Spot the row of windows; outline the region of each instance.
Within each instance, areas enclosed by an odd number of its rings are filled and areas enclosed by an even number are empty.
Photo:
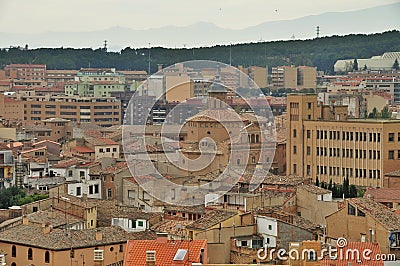
[[[355,168],[356,169],[350,168],[342,168],[342,170],[340,173],[340,167],[317,166],[317,174],[335,176],[355,177],[358,178],[369,178],[380,179],[380,170],[368,170],[368,176],[367,173],[367,169],[363,169]],[[307,167],[308,172],[308,168],[309,164]]]
[[[105,149],[101,148],[99,150],[100,153],[104,153],[104,150]],[[106,148],[106,150],[105,148],[106,152],[110,152],[112,150],[110,148]],[[113,148],[113,150],[112,148],[113,152],[117,152],[117,148]]]
[[[354,149],[342,149],[342,153],[340,155],[340,150],[339,148],[335,148],[317,147],[316,150],[316,156],[340,157],[345,158],[350,158],[371,159],[375,159],[380,160],[381,156],[380,151],[372,150],[368,150],[368,154],[369,156],[367,158],[367,150]],[[310,155],[310,146],[307,146],[307,155]],[[329,149],[329,153],[328,152]]]
[[[381,140],[381,133],[376,133],[358,132],[354,132],[346,131],[342,132],[338,131],[318,130],[316,132],[316,138],[319,139],[338,140],[357,141],[367,141],[367,139],[371,142],[380,142]],[[311,131],[307,129],[307,138],[311,138]],[[389,142],[390,140],[390,134],[395,134],[393,133],[389,133]],[[400,138],[400,132],[399,134],[399,140]]]

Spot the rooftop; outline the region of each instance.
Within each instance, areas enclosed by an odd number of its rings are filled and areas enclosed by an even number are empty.
[[[400,230],[400,216],[395,213],[390,209],[384,205],[373,200],[365,198],[353,198],[348,201],[355,205],[360,209],[366,213],[370,215],[382,224],[387,230],[391,231],[396,230]]]
[[[188,225],[187,227],[193,229],[204,230],[212,227],[238,214],[235,212],[224,210],[212,210],[205,213],[204,216]]]
[[[332,192],[332,191],[316,186],[312,184],[308,184],[306,185],[302,185],[298,187],[302,189],[303,189],[309,192],[314,194],[319,195],[331,194]]]
[[[123,244],[129,239],[154,239],[156,235],[152,232],[143,232],[129,233],[119,227],[104,227],[93,229],[72,230],[56,229],[51,230],[49,233],[45,234],[41,226],[19,225],[7,230],[0,232],[0,242],[14,243],[51,250],[68,250],[72,248],[82,248],[100,246],[112,244]],[[102,232],[102,240],[96,240],[96,232]]]
[[[192,241],[184,240],[173,241],[169,240],[165,242],[154,240],[130,240],[127,244],[127,251],[124,258],[124,265],[131,266],[142,265],[146,265],[146,251],[155,251],[156,263],[157,266],[170,266],[172,263],[176,254],[179,249],[183,249],[188,251],[189,259],[190,262],[200,262],[200,259],[202,251],[207,249],[207,240],[190,240]]]
[[[370,198],[378,202],[396,202],[400,203],[400,188],[368,188],[364,194],[364,198]]]
[[[50,209],[46,210],[40,210],[36,212],[27,215],[27,217],[30,223],[37,224],[46,224],[50,225],[54,228],[55,228],[66,225],[67,223],[70,224],[74,224],[80,222],[81,220],[76,218],[76,216],[71,215],[61,211],[54,209]]]

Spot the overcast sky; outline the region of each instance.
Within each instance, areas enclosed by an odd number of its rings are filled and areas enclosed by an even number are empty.
[[[70,31],[74,32],[106,29],[115,26],[127,27],[134,29],[141,29],[156,28],[169,25],[186,26],[200,21],[211,22],[223,28],[240,29],[268,21],[292,19],[305,16],[337,11],[349,11],[398,2],[399,0],[280,0],[273,1],[267,0],[154,0],[150,1],[122,0],[0,0],[0,32],[17,33],[37,33],[47,31]]]

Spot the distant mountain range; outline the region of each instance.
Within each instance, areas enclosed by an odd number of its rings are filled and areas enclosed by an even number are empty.
[[[356,33],[370,33],[381,32],[389,30],[400,29],[400,2],[397,3],[359,10],[346,12],[332,12],[309,16],[291,20],[284,20],[267,22],[254,26],[238,30],[225,29],[208,22],[200,22],[186,27],[168,26],[145,30],[136,30],[120,27],[114,27],[104,30],[85,32],[45,32],[37,34],[24,34],[0,33],[0,47],[7,48],[11,46],[24,46],[28,44],[29,48],[48,47],[88,47],[97,48],[103,45],[104,40],[108,40],[110,50],[118,51],[126,47],[147,47],[149,42],[153,46],[172,47],[192,47],[211,46],[221,44],[267,41],[298,39],[311,39],[316,37],[316,27],[320,26],[320,36],[342,35]]]

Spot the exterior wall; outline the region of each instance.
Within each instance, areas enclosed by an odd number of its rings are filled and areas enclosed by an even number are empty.
[[[1,242],[0,244],[0,248],[6,252],[6,259],[7,265],[11,265],[12,263],[16,263],[16,265],[52,265],[56,266],[60,265],[60,262],[64,262],[64,264],[92,266],[109,265],[113,263],[121,262],[122,265],[126,243],[114,244],[113,245],[97,246],[98,250],[104,250],[103,257],[104,255],[104,261],[94,261],[94,251],[95,247],[72,249],[74,255],[71,259],[71,249],[58,251],[53,250],[47,250],[39,248],[20,245],[16,245],[16,257],[12,257],[12,248],[13,244]],[[49,251],[50,255],[50,263],[45,263],[45,251]],[[32,260],[28,260],[27,254],[29,248],[32,248]]]
[[[23,102],[20,101],[16,101],[8,98],[2,94],[0,94],[0,116],[4,118],[5,119],[10,119],[21,120],[24,116],[24,107]]]
[[[303,88],[310,89],[315,89],[316,87],[317,72],[317,68],[315,67],[314,67],[301,66],[297,68],[298,81],[297,82],[299,86],[298,88],[301,89],[305,89]]]
[[[400,188],[400,177],[398,176],[384,176],[384,182],[383,186],[386,188]]]
[[[350,242],[362,242],[361,237],[363,235],[365,235],[365,241],[370,242],[379,242],[382,252],[387,254],[391,252],[389,252],[389,242],[388,238],[389,232],[383,226],[367,213],[365,217],[357,216],[358,210],[356,210],[356,215],[348,215],[348,202],[346,201],[345,207],[337,212],[327,217],[326,218],[327,227],[326,228],[326,235],[335,238],[344,237]],[[371,237],[370,230],[373,230],[372,240]]]
[[[299,187],[296,194],[297,200],[297,212],[300,213],[300,216],[317,224],[326,225],[325,217],[333,213],[338,210],[338,204],[337,202],[318,200],[317,195],[309,192]]]
[[[262,235],[263,236],[265,245],[268,245],[268,247],[277,247],[278,229],[278,223],[276,219],[269,217],[260,216],[256,216],[257,226],[257,233]]]
[[[289,117],[287,131],[287,174],[294,174],[315,179],[318,175],[320,181],[329,183],[332,178],[333,183],[341,184],[347,175],[351,184],[360,186],[383,187],[383,174],[397,169],[400,146],[399,136],[400,130],[400,121],[393,120],[359,119],[338,121],[333,119],[317,120],[325,117],[331,112],[329,108],[318,106],[315,95],[289,95],[288,100],[288,113]],[[338,109],[339,113],[347,114],[344,110]],[[393,159],[389,159],[389,151],[393,154]],[[389,141],[389,133],[394,137]],[[332,110],[335,112],[336,106]],[[363,138],[358,137],[362,134]]]
[[[249,76],[252,78],[259,88],[263,88],[267,87],[267,69],[262,67],[255,66],[251,66],[250,68],[249,66]]]
[[[118,159],[119,157],[119,144],[117,145],[98,145],[94,146],[95,154],[95,160],[97,160],[103,158],[114,158]]]
[[[292,242],[297,241],[312,240],[313,238],[313,233],[311,232],[293,225],[278,221],[278,236],[279,246],[285,248],[283,249],[289,250],[289,244]]]
[[[138,232],[147,230],[149,227],[149,223],[147,220],[141,219],[118,218],[112,218],[112,226],[119,226],[125,230],[131,232]]]
[[[102,197],[102,190],[101,180],[88,180],[88,181],[77,183],[67,184],[68,188],[68,194],[74,196],[79,197],[83,197],[81,196],[85,195],[89,198],[101,199]],[[78,196],[77,192],[79,186],[80,193]],[[96,190],[96,186],[97,188],[97,193]]]
[[[214,228],[194,234],[195,239],[207,239],[208,247],[208,251],[209,263],[230,263],[231,236],[247,236],[255,234],[255,226],[237,226],[233,227],[231,222],[229,227],[221,227],[221,231],[219,228]],[[211,251],[211,247],[216,249]]]
[[[155,199],[145,191],[136,183],[131,180],[124,179],[123,182],[123,193],[122,202],[127,205],[130,206],[137,207],[145,211],[155,211],[155,205],[154,207]]]
[[[16,128],[0,128],[0,139],[4,139],[17,141],[16,140]]]
[[[166,79],[166,100],[169,102],[182,102],[189,98],[193,98],[193,92],[191,83],[190,78],[189,76],[166,76],[165,81]]]
[[[104,98],[106,97],[98,98],[83,98],[63,96],[55,96],[49,100],[44,97],[40,96],[38,97],[28,97],[21,100],[11,101],[7,100],[6,105],[8,109],[4,116],[6,118],[18,120],[23,120],[24,124],[31,125],[46,119],[57,117],[76,122],[87,123],[85,122],[92,123],[102,126],[121,125],[121,103],[114,98]],[[0,97],[0,108],[2,103]]]

